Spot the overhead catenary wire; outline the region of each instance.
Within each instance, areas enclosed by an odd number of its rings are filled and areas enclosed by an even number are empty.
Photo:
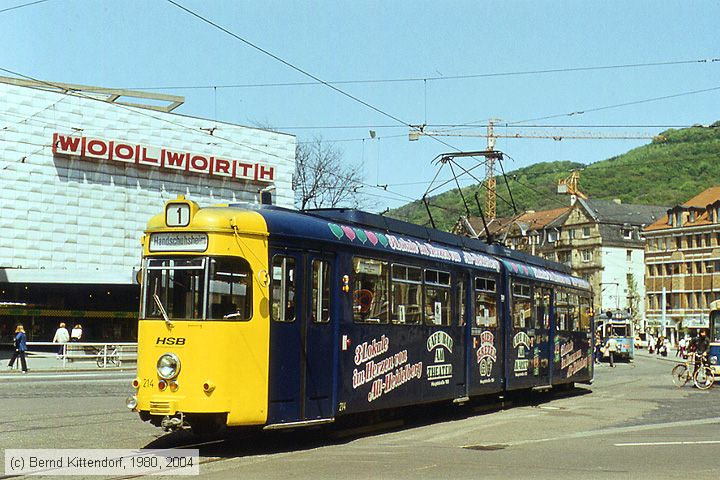
[[[22,4],[2,9],[0,9],[0,14],[10,11],[34,5],[44,3],[49,1],[51,0],[37,0],[35,1],[29,2]]]
[[[250,47],[270,57],[288,67],[324,85],[338,93],[382,115],[417,131],[421,131],[422,128],[411,124],[339,88],[332,85],[316,76],[297,66],[247,40],[239,35],[193,11],[173,0],[166,0],[166,1],[203,22],[223,32]],[[456,151],[460,151],[459,149],[442,140],[431,135],[427,135],[435,141],[451,148]]]
[[[321,80],[298,82],[272,82],[237,84],[213,85],[180,85],[129,87],[134,89],[149,90],[176,89],[209,89],[214,88],[231,89],[254,88],[268,88],[323,85],[327,84],[340,85],[363,84],[400,83],[410,83],[434,81],[445,81],[495,77],[521,76],[605,70],[612,70],[697,64],[705,64],[720,62],[720,58],[705,58],[699,59],[621,64],[593,66],[566,67],[542,69],[501,72],[492,72],[458,75],[374,79],[334,80],[325,82]]]

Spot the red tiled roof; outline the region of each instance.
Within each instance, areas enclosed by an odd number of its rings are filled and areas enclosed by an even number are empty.
[[[507,217],[497,218],[488,223],[488,228],[492,234],[504,231],[513,223],[521,223],[527,225],[527,228],[534,230],[540,229],[555,220],[568,211],[571,207],[564,207],[562,208],[533,212],[527,212],[515,217]],[[470,217],[469,222],[480,235],[484,237],[484,228],[482,221],[479,217]]]
[[[709,225],[713,223],[712,218],[706,209],[708,205],[720,201],[720,186],[715,186],[709,188],[679,206],[690,208],[699,209],[703,209],[702,213],[697,211],[694,223],[688,219],[683,222],[683,227],[698,226]],[[644,231],[654,231],[674,228],[668,222],[668,215],[665,214],[655,222],[644,229]]]

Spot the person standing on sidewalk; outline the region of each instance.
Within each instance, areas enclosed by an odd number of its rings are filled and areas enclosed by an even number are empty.
[[[64,322],[61,322],[58,329],[56,331],[53,339],[53,343],[57,343],[61,344],[59,348],[58,355],[62,356],[65,347],[64,346],[65,343],[69,342],[70,338],[70,334],[69,333]]]
[[[20,324],[16,327],[14,339],[15,351],[12,356],[8,365],[9,368],[12,368],[15,361],[19,356],[23,373],[27,373],[27,365],[25,355],[26,350],[27,352],[27,337],[23,325]]]
[[[82,327],[80,324],[76,324],[72,330],[71,335],[70,341],[73,342],[78,342],[81,340],[82,336]]]
[[[614,359],[614,355],[618,350],[618,343],[615,337],[614,332],[608,339],[605,346],[607,350],[609,358],[609,366],[615,368]]]

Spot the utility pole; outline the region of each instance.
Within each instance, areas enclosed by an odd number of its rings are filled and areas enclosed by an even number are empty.
[[[496,218],[496,191],[495,164],[496,156],[493,155],[495,143],[494,125],[495,120],[491,119],[488,123],[487,132],[487,151],[491,154],[485,156],[486,160],[486,176],[485,181],[487,189],[486,190],[486,203],[485,212],[488,220],[492,220]]]

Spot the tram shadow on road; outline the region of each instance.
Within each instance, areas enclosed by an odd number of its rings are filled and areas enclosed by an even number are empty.
[[[198,449],[201,457],[236,458],[299,451],[348,443],[353,440],[475,417],[511,408],[535,407],[551,401],[585,395],[593,391],[587,387],[577,387],[571,389],[542,392],[519,392],[492,399],[478,399],[463,405],[439,404],[407,407],[366,416],[350,416],[331,426],[279,431],[265,431],[261,429],[233,428],[214,435],[197,435],[187,429],[168,433],[145,445],[145,449]]]

